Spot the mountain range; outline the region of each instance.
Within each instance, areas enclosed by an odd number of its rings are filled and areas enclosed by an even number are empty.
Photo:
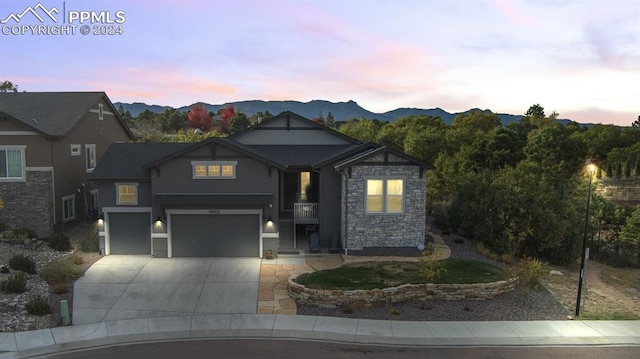
[[[471,109],[467,111],[455,113],[450,113],[440,108],[425,109],[415,108],[400,108],[382,113],[374,113],[359,106],[355,101],[339,102],[331,102],[323,100],[313,100],[308,102],[290,101],[273,101],[249,100],[216,105],[201,103],[205,109],[213,113],[232,104],[234,109],[250,116],[259,111],[266,112],[276,115],[284,111],[290,111],[310,119],[321,116],[325,118],[330,112],[336,121],[346,121],[352,119],[366,118],[371,120],[376,119],[382,121],[392,121],[398,118],[411,115],[423,115],[440,117],[449,126],[457,115],[471,111],[481,111],[491,113],[490,110]],[[134,117],[146,110],[156,113],[160,113],[172,107],[156,105],[148,105],[144,103],[127,103],[115,102],[115,108],[122,106],[125,111],[129,111]],[[522,115],[517,115],[498,113],[503,125],[522,119]],[[189,111],[191,105],[177,108],[178,111],[184,112]],[[564,123],[570,120],[559,120]]]

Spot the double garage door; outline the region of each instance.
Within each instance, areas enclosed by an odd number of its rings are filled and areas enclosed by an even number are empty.
[[[258,257],[260,253],[260,225],[259,214],[173,214],[170,219],[171,225],[172,257],[211,257],[215,256],[228,257]]]
[[[171,232],[172,257],[260,257],[260,218],[258,214],[171,214],[169,217]],[[149,212],[143,213],[109,213],[110,254],[151,254],[151,217]]]

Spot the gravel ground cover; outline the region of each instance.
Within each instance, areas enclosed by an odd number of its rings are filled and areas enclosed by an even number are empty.
[[[50,248],[44,243],[32,243],[28,245],[0,243],[0,265],[7,264],[14,255],[21,254],[32,258],[36,264],[36,274],[27,276],[27,292],[20,294],[8,293],[0,289],[0,332],[12,332],[50,328],[60,325],[61,319],[60,300],[68,300],[70,312],[73,304],[73,282],[69,286],[69,292],[62,294],[54,294],[49,285],[39,276],[40,270],[53,261],[62,259],[74,253],[83,259],[82,267],[85,271],[102,256],[98,253],[86,253],[76,250],[80,245],[81,240],[94,236],[95,224],[93,220],[70,227],[66,233],[70,239],[74,250],[67,252],[59,252]],[[38,316],[29,315],[25,309],[25,304],[35,295],[48,297],[51,309],[51,315]],[[0,282],[4,281],[10,274],[0,274]]]

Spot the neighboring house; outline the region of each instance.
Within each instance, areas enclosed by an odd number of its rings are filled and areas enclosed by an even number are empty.
[[[326,246],[333,242],[346,251],[359,251],[369,247],[414,247],[425,242],[426,171],[429,166],[391,148],[360,142],[288,111],[226,138],[211,138],[195,144],[171,143],[137,143],[112,145],[89,178],[98,183],[101,207],[100,248],[107,254],[149,254],[158,257],[211,256],[261,256],[268,249],[281,252],[297,248],[296,233],[305,236],[309,229],[319,232],[319,240]]]
[[[33,230],[38,237],[50,237],[54,232],[55,226],[78,219],[85,219],[92,211],[97,214],[98,190],[90,187],[86,180],[87,175],[92,172],[109,145],[115,142],[125,142],[134,139],[133,135],[117,113],[107,95],[102,92],[21,92],[17,93],[0,93],[0,197],[5,203],[5,208],[0,213],[0,221],[10,228],[27,228]]]

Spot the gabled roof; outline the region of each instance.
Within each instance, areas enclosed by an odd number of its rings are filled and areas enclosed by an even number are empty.
[[[273,122],[275,122],[283,118],[294,118],[300,120],[302,120],[311,127],[317,130],[321,130],[348,141],[351,143],[357,143],[357,140],[344,134],[340,132],[310,120],[302,116],[297,114],[290,111],[285,111],[271,118],[261,121],[261,122],[251,126],[248,128],[238,132],[231,135],[230,138],[234,138],[242,135],[248,132],[261,129],[266,128]]]
[[[410,156],[405,154],[390,147],[383,146],[378,148],[374,148],[362,153],[357,154],[351,157],[337,163],[333,166],[337,170],[341,170],[346,167],[352,166],[364,162],[368,159],[378,154],[391,154],[395,156],[399,157],[415,165],[417,165],[424,169],[435,169],[432,165],[426,163],[418,160]]]
[[[158,159],[186,148],[193,144],[190,143],[113,143],[108,149],[92,173],[88,174],[88,179],[93,180],[144,180],[149,178],[144,168],[145,165]]]
[[[316,163],[332,157],[339,153],[343,153],[345,150],[353,147],[353,145],[247,145],[246,147],[264,156],[280,163],[284,164],[288,167],[312,167]]]
[[[286,169],[287,165],[266,157],[247,146],[245,146],[229,138],[212,137],[197,143],[188,144],[188,146],[159,158],[146,164],[143,168],[149,168],[158,165],[171,159],[199,148],[211,144],[219,144],[226,147],[243,154],[261,161],[267,164],[280,169]]]
[[[0,113],[26,126],[43,135],[50,137],[65,137],[97,102],[103,99],[127,133],[131,139],[135,137],[118,114],[112,103],[104,92],[18,92],[16,93],[0,93]]]
[[[363,142],[352,145],[345,148],[341,151],[335,153],[328,157],[326,157],[312,164],[312,168],[319,168],[326,165],[337,162],[363,152],[378,148],[380,146],[373,143],[367,142]]]

